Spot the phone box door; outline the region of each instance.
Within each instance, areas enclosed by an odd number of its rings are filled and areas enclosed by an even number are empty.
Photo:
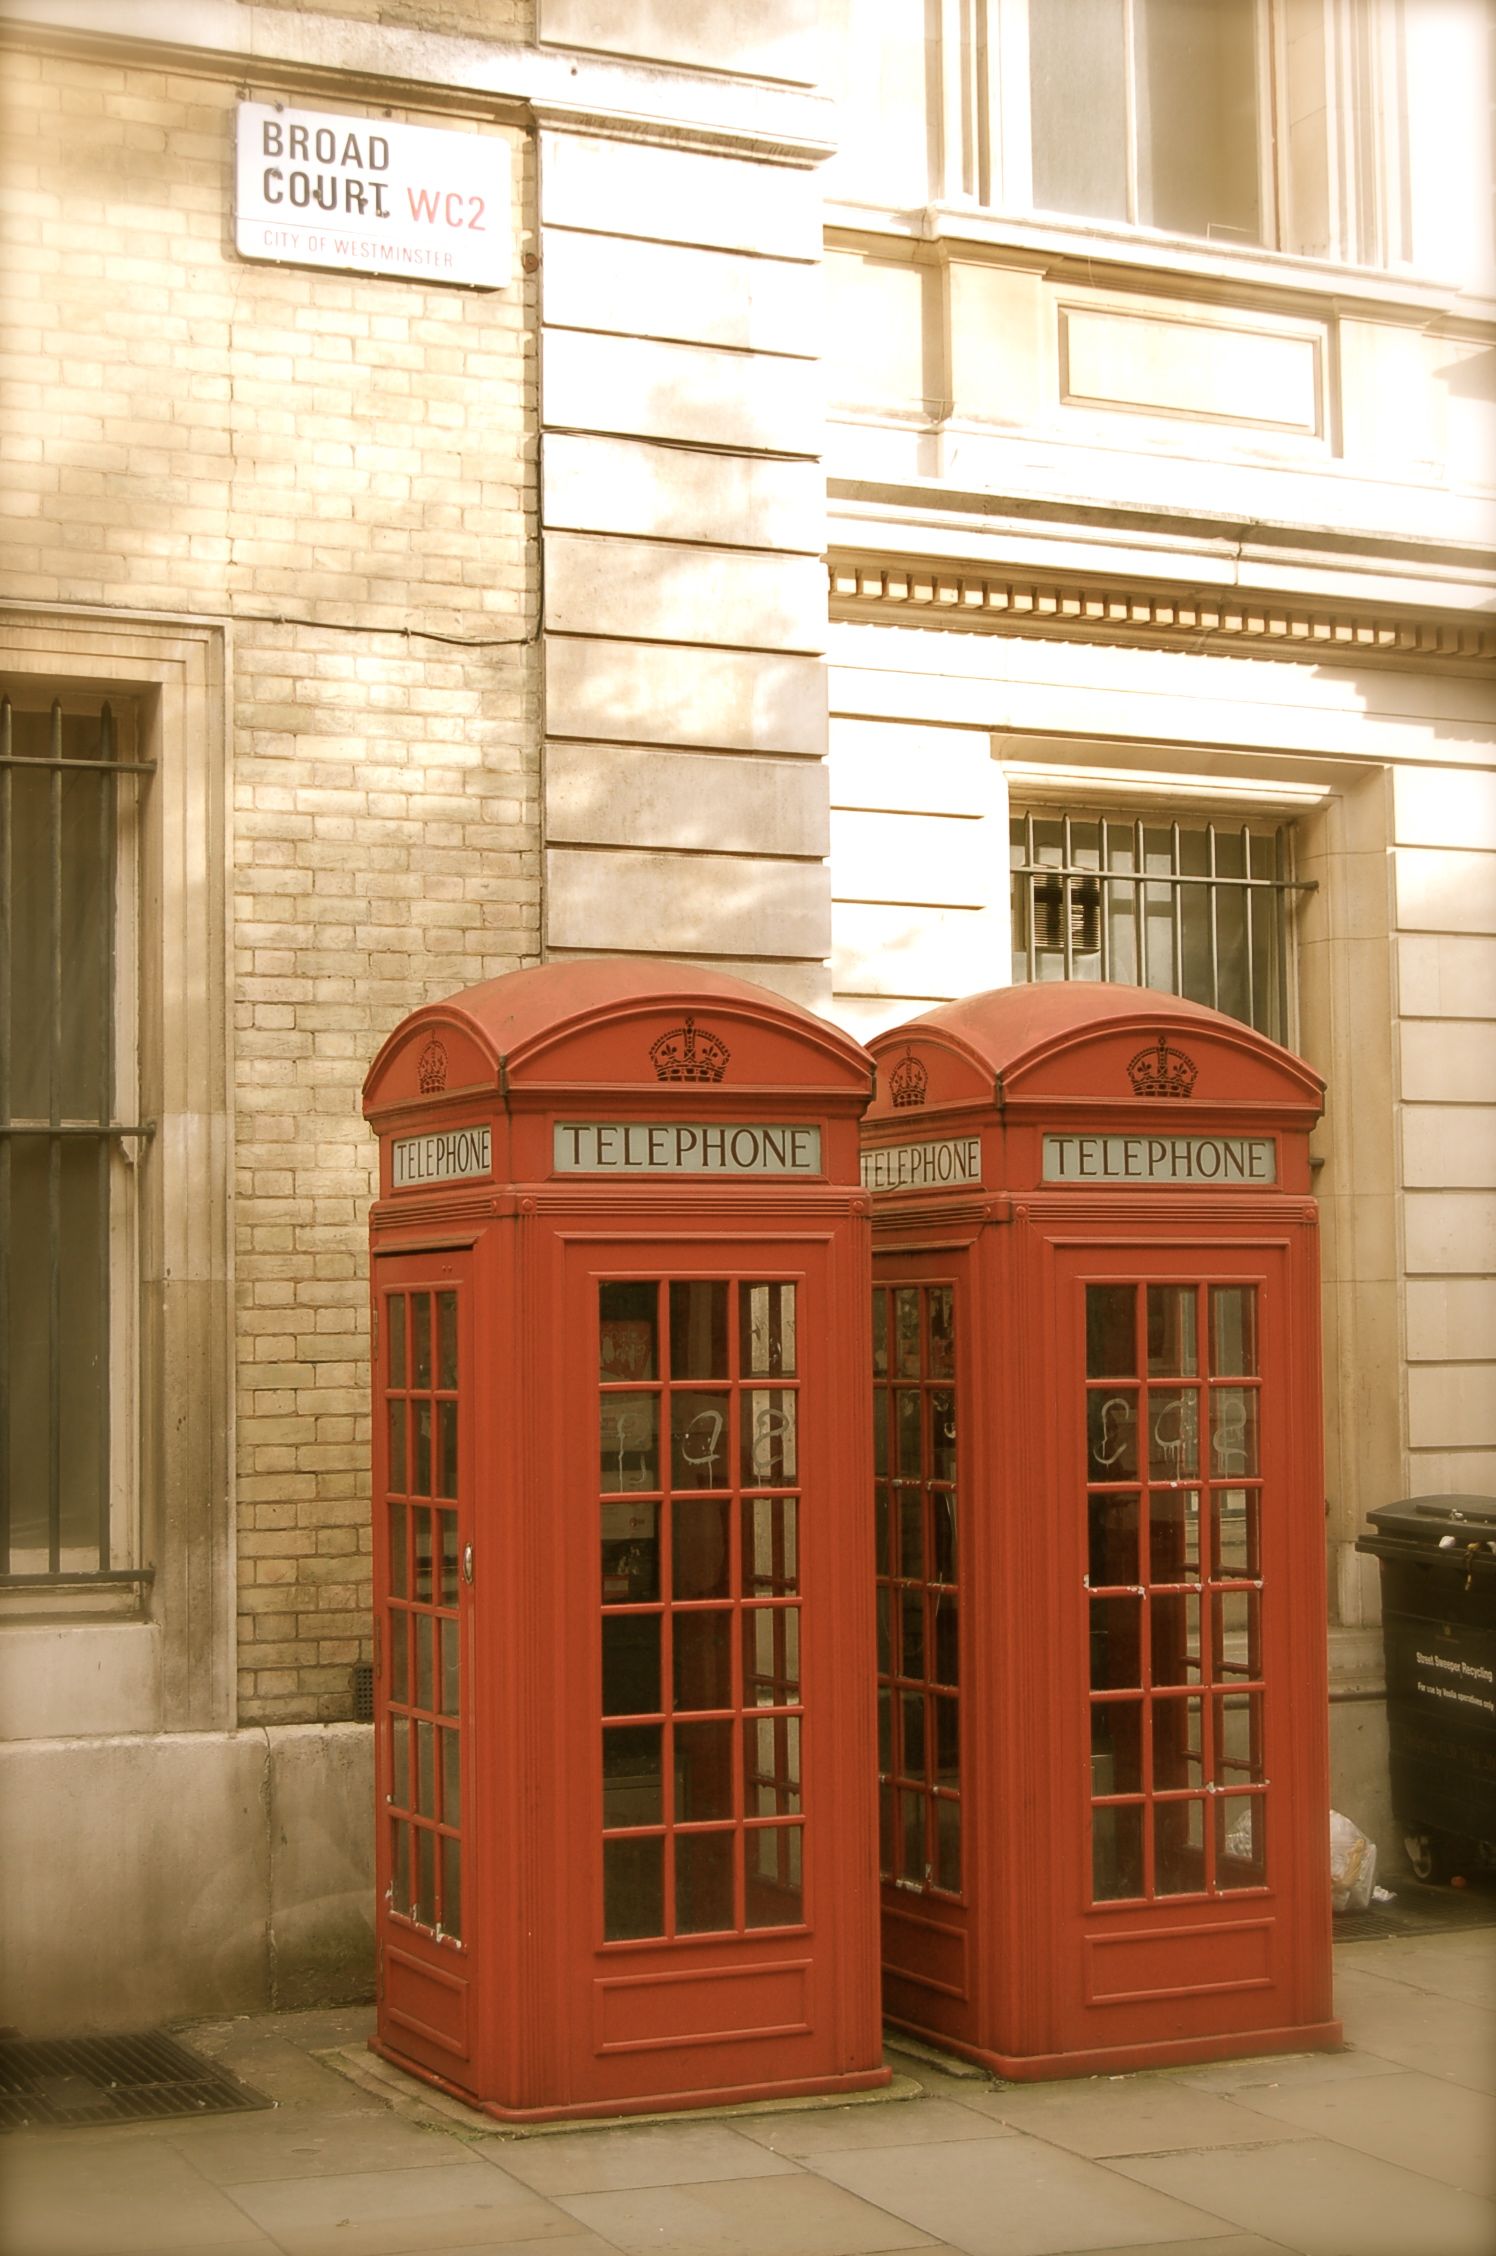
[[[577,2099],[658,2093],[686,2074],[732,2096],[793,2088],[852,2065],[864,2007],[847,1997],[848,1940],[868,1925],[872,1834],[858,1767],[870,1757],[867,1603],[844,1566],[866,1505],[838,1477],[840,1426],[865,1394],[852,1343],[828,1318],[829,1247],[820,1236],[731,1242],[570,1243],[566,1258],[567,1337],[575,1344],[557,1402],[564,1431],[568,1672],[560,1760],[571,1782],[568,1876]]]

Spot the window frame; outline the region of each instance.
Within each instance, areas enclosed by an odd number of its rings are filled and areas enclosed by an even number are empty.
[[[859,61],[876,41],[878,20],[859,14],[859,0],[841,0],[846,61],[840,71],[845,157],[834,161],[830,190],[833,225],[865,227],[869,212],[918,213],[922,237],[1026,242],[1089,258],[1105,254],[1124,263],[1228,261],[1233,269],[1291,282],[1299,270],[1355,268],[1407,275],[1413,254],[1403,111],[1408,62],[1401,22],[1344,0],[1315,0],[1313,17],[1290,24],[1285,0],[1258,0],[1260,241],[1186,234],[1132,222],[1041,209],[1034,203],[1028,45],[1029,0],[925,0],[922,72],[906,41],[905,98],[895,117],[880,101]]]
[[[54,693],[135,709],[138,757],[156,765],[139,824],[136,1038],[142,1097],[156,1128],[134,1163],[139,1290],[131,1311],[139,1390],[130,1512],[138,1528],[137,1567],[151,1570],[151,1581],[90,1588],[67,1582],[0,1591],[0,1634],[10,1736],[228,1729],[235,1723],[234,1344],[230,1201],[233,1115],[228,1024],[230,859],[226,629],[221,624],[20,602],[2,607],[6,640],[0,685],[16,702],[48,702]],[[69,1638],[69,1665],[57,1666],[58,1630]]]
[[[1116,0],[1121,12],[1121,45],[1125,79],[1122,91],[1122,127],[1125,155],[1126,216],[1089,213],[1041,204],[1034,193],[1031,115],[1031,69],[1029,25],[1036,0],[988,0],[998,17],[1002,83],[1018,90],[1003,104],[1002,127],[1004,201],[1038,220],[1064,226],[1111,225],[1137,234],[1258,252],[1281,251],[1280,153],[1287,145],[1280,131],[1278,94],[1282,81],[1283,11],[1277,0],[1253,0],[1256,77],[1256,187],[1261,230],[1255,239],[1163,227],[1141,216],[1143,165],[1139,122],[1142,106],[1138,89],[1140,0]]]
[[[53,1101],[48,1123],[15,1114],[3,1124],[0,1172],[6,1172],[19,1139],[35,1137],[53,1150],[58,1125],[67,1135],[92,1133],[109,1151],[100,1263],[105,1310],[101,1327],[107,1350],[107,1399],[102,1420],[104,1461],[96,1566],[84,1566],[76,1558],[43,1568],[9,1544],[0,1557],[0,1607],[13,1608],[21,1594],[67,1595],[71,1605],[113,1613],[151,1579],[151,1570],[139,1564],[139,1162],[154,1125],[142,1111],[139,1054],[140,854],[155,763],[140,757],[138,700],[81,692],[76,684],[36,684],[0,696],[0,832],[0,853],[14,854],[19,846],[12,815],[13,779],[32,760],[48,769],[61,754],[61,725],[70,718],[98,723],[98,760],[107,762],[116,782],[111,811],[112,885],[107,1048],[102,1062],[105,1100],[95,1120],[67,1119]],[[5,754],[14,738],[3,714],[49,721],[47,754]],[[48,1425],[63,1416],[60,1397],[49,1385]],[[61,1551],[61,1527],[48,1525],[48,1552]],[[54,800],[47,817],[48,840],[61,812]],[[60,1333],[50,1344],[58,1356],[66,1345]],[[54,1306],[49,1329],[56,1333],[60,1316]],[[56,1436],[48,1434],[49,1454],[56,1455]],[[7,1289],[22,1289],[12,1270]]]

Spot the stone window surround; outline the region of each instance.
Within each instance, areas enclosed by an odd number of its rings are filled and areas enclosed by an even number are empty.
[[[1273,992],[1256,996],[1257,1016],[1250,1019],[1227,998],[1215,1006],[1292,1049],[1297,1032],[1296,910],[1303,896],[1292,866],[1296,834],[1292,815],[1254,799],[1234,805],[1181,803],[1180,793],[1154,794],[1128,786],[1111,797],[1093,801],[1060,791],[1049,801],[1041,790],[1017,787],[1010,772],[1010,852],[1019,857],[1014,831],[1027,817],[1044,826],[1067,818],[1082,825],[1107,824],[1114,831],[1140,822],[1149,828],[1155,844],[1165,826],[1177,824],[1181,839],[1201,836],[1209,826],[1225,841],[1238,841],[1244,827],[1252,831],[1252,877],[1261,879],[1257,850],[1280,832],[1287,840],[1286,891],[1253,895],[1255,919],[1272,925],[1269,960],[1273,968]],[[1102,962],[1102,931],[1131,925],[1136,935],[1145,922],[1144,887],[1126,892],[1132,869],[1119,870],[1113,860],[1106,865],[1124,881],[1096,889],[1096,940],[1089,952]],[[1212,1001],[1199,976],[1190,976],[1188,942],[1183,962],[1175,962],[1171,939],[1165,968],[1171,977],[1133,982],[1200,1003]],[[1027,981],[1027,969],[1021,974],[1019,879],[1016,865],[1010,877],[1009,910],[1013,928],[1014,984]],[[1239,878],[1224,871],[1209,884],[1210,894],[1227,903],[1241,899]],[[1171,855],[1169,873],[1157,872],[1157,882],[1167,885],[1170,875],[1184,870],[1184,859]],[[1229,995],[1229,966],[1219,982]],[[1149,925],[1149,969],[1155,952]],[[1057,954],[1061,947],[1050,942],[1047,952]]]
[[[1096,744],[997,734],[993,746],[1013,809],[1066,804],[1074,811],[1118,807],[1129,813],[1171,807],[1182,819],[1269,819],[1292,825],[1294,877],[1312,882],[1289,923],[1290,1042],[1327,1078],[1326,1112],[1314,1134],[1315,1191],[1320,1207],[1325,1350],[1325,1431],[1332,1621],[1360,1623],[1364,1594],[1351,1548],[1369,1500],[1381,1496],[1388,1463],[1406,1462],[1406,1416],[1401,1389],[1390,1390],[1374,1414],[1355,1398],[1345,1375],[1355,1364],[1354,1342],[1397,1330],[1400,1279],[1367,1257],[1368,1213],[1382,1202],[1361,1187],[1392,1179],[1394,1135],[1392,920],[1384,895],[1378,931],[1365,928],[1372,897],[1362,874],[1368,860],[1390,858],[1389,772],[1379,763],[1330,757],[1211,751],[1207,772],[1190,772],[1176,746]]]
[[[1400,1382],[1366,1399],[1355,1374],[1387,1361],[1388,1343],[1402,1340],[1402,1271],[1393,1218],[1398,1128],[1392,867],[1391,762],[1283,740],[1269,705],[1255,715],[1262,733],[1225,743],[1127,735],[1103,739],[998,726],[989,737],[997,788],[985,813],[993,865],[1003,872],[1001,921],[990,932],[987,977],[972,975],[969,986],[1007,981],[1009,806],[1175,808],[1190,816],[1287,821],[1294,827],[1294,877],[1312,882],[1291,922],[1289,1041],[1327,1078],[1328,1105],[1313,1139],[1320,1216],[1325,1344],[1325,1466],[1332,1622],[1358,1626],[1366,1617],[1367,1589],[1353,1546],[1370,1503],[1384,1501],[1389,1466],[1408,1467],[1406,1386]],[[896,719],[915,727],[980,728],[985,668],[968,658],[948,677],[940,661],[941,644],[969,653],[980,636],[944,636],[944,617],[911,618],[902,606],[908,664],[893,668],[887,646],[876,663],[902,679],[893,703],[876,709],[866,701],[874,670],[849,693],[836,687],[841,673],[856,675],[860,653],[833,640],[830,662],[834,716]],[[883,623],[873,606],[836,606],[848,629]],[[1147,649],[1150,637],[1113,631],[1104,640]],[[993,703],[1003,677],[997,645],[990,663]]]
[[[79,697],[74,684],[7,678],[4,691],[20,727],[26,719],[47,729],[51,710],[80,728],[74,744],[77,757],[114,759],[124,771],[108,780],[108,860],[94,864],[101,833],[86,819],[87,838],[69,833],[62,807],[68,794],[65,770],[61,802],[42,812],[37,796],[30,796],[30,816],[11,799],[7,878],[14,892],[8,910],[13,946],[30,965],[34,1006],[43,1012],[51,990],[25,946],[41,936],[15,927],[18,862],[49,865],[54,843],[61,845],[62,935],[68,935],[75,902],[90,895],[97,878],[106,878],[110,907],[108,968],[101,985],[102,1016],[90,1040],[73,1053],[75,1074],[84,1053],[103,1064],[110,1086],[85,1103],[82,1085],[63,1064],[64,1084],[73,1080],[74,1100],[60,1107],[77,1124],[125,1123],[124,1132],[91,1145],[94,1157],[104,1149],[107,1186],[97,1220],[107,1273],[101,1327],[109,1384],[88,1402],[68,1392],[88,1363],[88,1349],[79,1360],[70,1330],[90,1296],[86,1263],[63,1269],[58,1307],[58,1355],[47,1360],[62,1387],[41,1420],[31,1410],[14,1361],[8,1375],[13,1398],[42,1441],[56,1419],[65,1434],[70,1421],[92,1418],[102,1409],[104,1496],[89,1486],[88,1530],[60,1465],[59,1569],[48,1572],[46,1537],[17,1542],[14,1493],[8,1550],[0,1560],[9,1572],[50,1581],[0,1589],[0,1622],[43,1609],[64,1610],[71,1616],[129,1618],[137,1611],[138,1586],[91,1579],[96,1569],[110,1575],[134,1572],[139,1558],[135,1306],[138,1286],[137,1201],[140,1146],[131,1129],[140,1122],[137,973],[139,964],[140,810],[148,794],[148,781],[129,771],[140,756],[136,737],[137,699],[124,702],[98,694]],[[34,1239],[30,1266],[18,1258],[14,1239],[9,1250],[9,1323],[13,1343],[18,1303],[39,1297]],[[8,1031],[18,1066],[29,1042],[34,1054],[47,1044],[41,1018],[19,1033],[14,997]],[[95,1516],[107,1498],[107,1535],[90,1565],[63,1564],[94,1550]],[[39,1092],[18,1103],[13,1085],[10,1121],[44,1117]],[[14,1160],[25,1143],[12,1146],[11,1229],[27,1196],[16,1184]],[[64,1246],[69,1238],[69,1201],[65,1159],[58,1224]],[[65,953],[60,1007],[64,1028],[69,1018]],[[32,1459],[33,1508],[45,1477]],[[31,1147],[50,1157],[51,1140],[36,1138]],[[24,771],[18,768],[10,776],[12,791]],[[71,1147],[81,1156],[92,1140]],[[36,916],[38,897],[33,891],[29,907]],[[10,977],[21,976],[13,954]]]
[[[1176,235],[1144,225],[1041,210],[1032,199],[1027,18],[1033,0],[941,0],[929,128],[929,194],[920,233],[961,230],[963,220],[996,222],[1006,235],[1015,223],[1050,237],[1111,238],[1122,256],[1134,245],[1156,263],[1160,255],[1275,263],[1309,260],[1365,268],[1400,266],[1409,254],[1401,212],[1403,153],[1387,121],[1396,113],[1404,69],[1399,31],[1367,16],[1352,0],[1315,0],[1296,22],[1284,0],[1259,0],[1257,36],[1264,89],[1261,119],[1264,240],[1260,245]],[[836,185],[832,222],[855,226],[866,199],[858,186]]]
[[[129,1619],[69,1618],[65,1600],[48,1593],[0,1624],[0,1695],[12,1739],[232,1726],[234,1599],[231,1246],[228,1222],[232,1117],[227,1029],[228,955],[227,629],[216,624],[70,607],[5,605],[0,679],[30,694],[61,689],[132,704],[138,716],[140,751],[158,766],[145,800],[141,884],[140,1025],[142,1108],[156,1129],[140,1160],[138,1325],[140,1563],[154,1571]]]

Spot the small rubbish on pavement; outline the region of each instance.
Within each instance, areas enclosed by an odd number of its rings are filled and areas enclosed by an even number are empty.
[[[1376,1846],[1342,1813],[1331,1811],[1329,1822],[1332,1910],[1336,1913],[1367,1910],[1373,1899],[1377,1853]]]

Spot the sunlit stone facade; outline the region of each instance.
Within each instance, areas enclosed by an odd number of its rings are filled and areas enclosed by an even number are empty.
[[[934,1002],[1025,976],[1148,976],[1257,1017],[1328,1078],[1320,1133],[1336,1801],[1386,1831],[1375,1587],[1351,1546],[1369,1508],[1407,1493],[1495,1491],[1496,815],[1492,507],[1496,471],[1489,21],[1478,1],[1229,0],[1207,12],[1143,0],[1082,42],[1061,0],[535,0],[329,0],[321,11],[262,0],[3,0],[5,266],[4,681],[25,749],[58,701],[82,730],[107,701],[133,768],[112,816],[114,1118],[150,1131],[109,1151],[107,1281],[87,1318],[101,1379],[88,1528],[48,1532],[35,1456],[13,1455],[12,1571],[0,1644],[11,1813],[61,1877],[7,1904],[28,2029],[354,1993],[368,1981],[368,1726],[355,1720],[355,1669],[369,1658],[365,1217],[373,1166],[357,1090],[381,1039],[415,1003],[536,959],[619,951],[712,963],[767,983],[865,1035]],[[501,141],[512,179],[502,287],[240,254],[235,235],[236,115],[242,102]],[[1212,917],[1175,918],[1170,878],[1214,879]],[[1248,922],[1232,876],[1263,879]]]

